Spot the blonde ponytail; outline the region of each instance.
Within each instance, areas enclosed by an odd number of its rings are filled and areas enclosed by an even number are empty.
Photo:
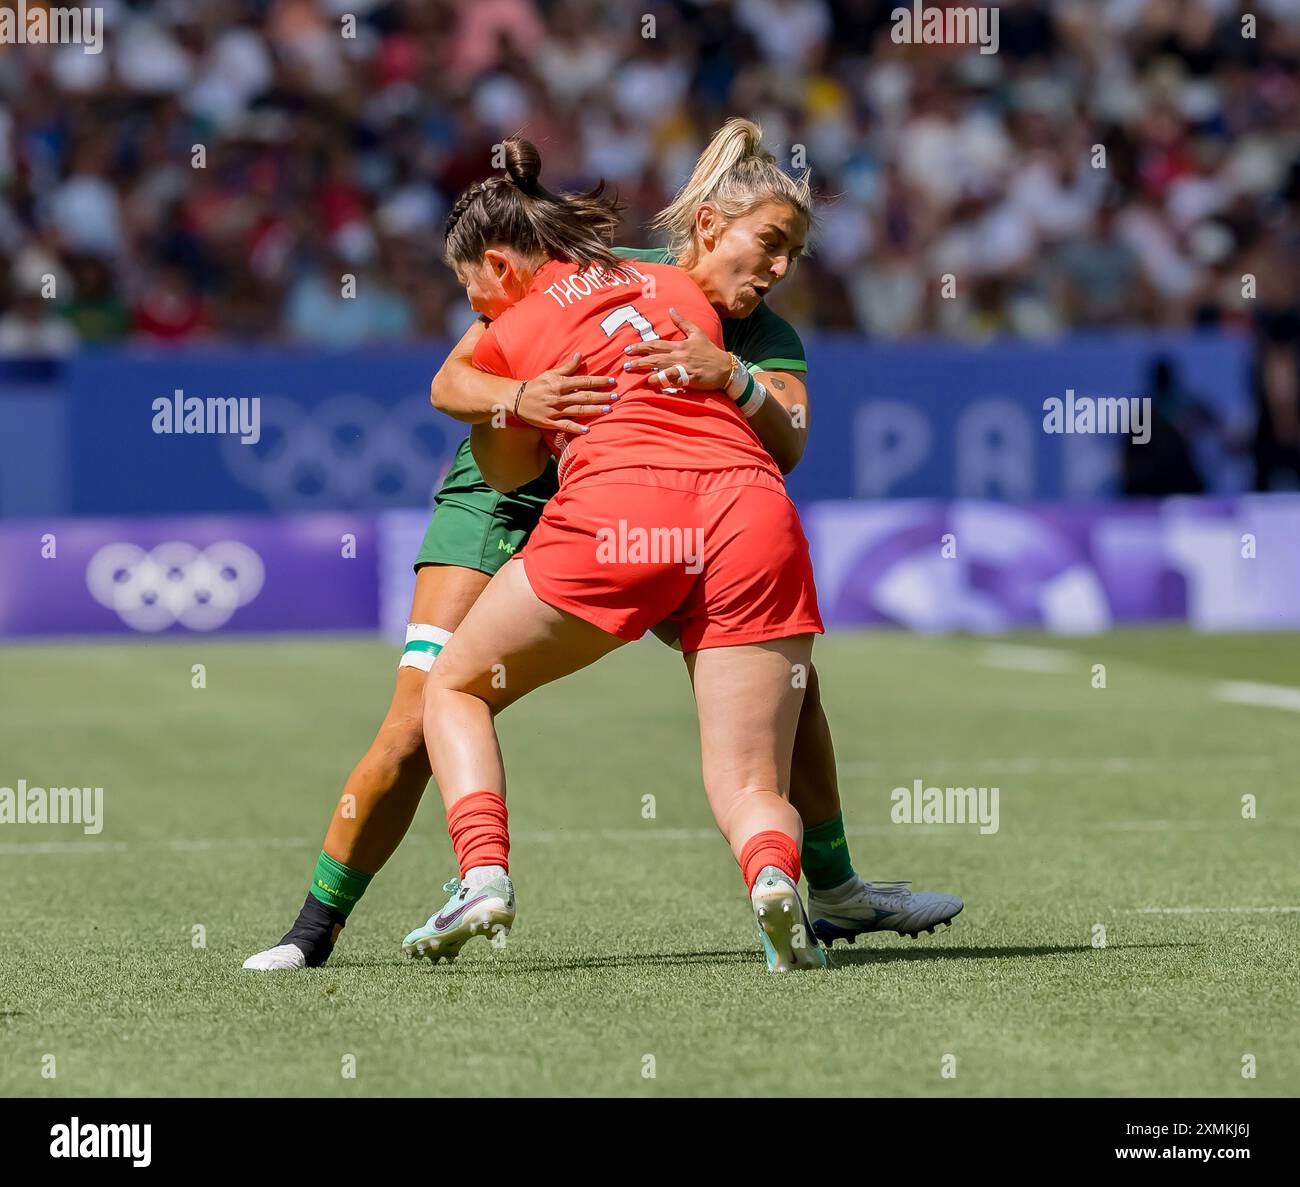
[[[812,228],[812,199],[807,172],[795,179],[785,172],[762,144],[762,129],[756,122],[741,118],[732,118],[716,133],[700,157],[692,173],[672,202],[650,224],[666,234],[667,246],[679,263],[688,266],[693,263],[696,251],[695,213],[704,202],[716,206],[725,220],[741,217],[769,200],[789,204]]]

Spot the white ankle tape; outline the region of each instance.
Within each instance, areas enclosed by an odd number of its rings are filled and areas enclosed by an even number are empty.
[[[399,668],[406,667],[416,668],[426,672],[430,671],[437,656],[452,636],[452,632],[432,625],[410,623],[407,627],[405,646],[399,662]]]

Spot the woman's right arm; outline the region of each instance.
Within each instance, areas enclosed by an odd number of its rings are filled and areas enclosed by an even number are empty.
[[[450,353],[431,382],[430,397],[434,407],[460,421],[474,425],[489,422],[501,409],[514,414],[519,381],[475,369],[472,363],[475,347],[487,327],[476,319]],[[529,380],[518,403],[517,416],[539,429],[559,429],[573,433],[582,431],[582,425],[572,418],[594,416],[608,410],[609,403],[618,397],[612,390],[616,381],[608,377],[574,375],[581,358],[576,353],[564,364]]]

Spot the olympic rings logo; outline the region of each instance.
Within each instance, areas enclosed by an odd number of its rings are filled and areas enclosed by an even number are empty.
[[[241,444],[237,437],[222,437],[221,448],[227,469],[240,484],[260,493],[275,509],[306,509],[426,503],[449,458],[448,444],[425,399],[410,398],[390,408],[362,395],[337,395],[310,409],[282,396],[261,396],[261,441],[255,445]]]
[[[89,561],[85,577],[90,594],[102,605],[116,612],[127,625],[140,632],[158,632],[177,623],[193,631],[212,631],[227,623],[237,608],[252,602],[264,586],[265,570],[261,558],[252,548],[235,541],[221,541],[201,550],[186,542],[168,541],[148,551],[128,542],[111,543],[99,549]]]

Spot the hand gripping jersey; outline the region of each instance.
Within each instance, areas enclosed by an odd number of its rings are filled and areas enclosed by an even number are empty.
[[[578,352],[582,358],[581,373],[618,376],[617,399],[609,413],[593,420],[587,434],[548,433],[548,445],[560,460],[560,482],[633,466],[705,472],[756,466],[780,480],[779,470],[732,400],[720,392],[659,389],[646,384],[647,372],[623,372],[626,347],[640,340],[682,338],[668,311],[673,307],[722,347],[721,320],[694,282],[677,267],[641,262],[625,264],[619,272],[598,265],[581,271],[574,264],[551,261],[539,269],[526,296],[497,319],[480,338],[472,359],[476,368],[515,379],[533,378]]]

